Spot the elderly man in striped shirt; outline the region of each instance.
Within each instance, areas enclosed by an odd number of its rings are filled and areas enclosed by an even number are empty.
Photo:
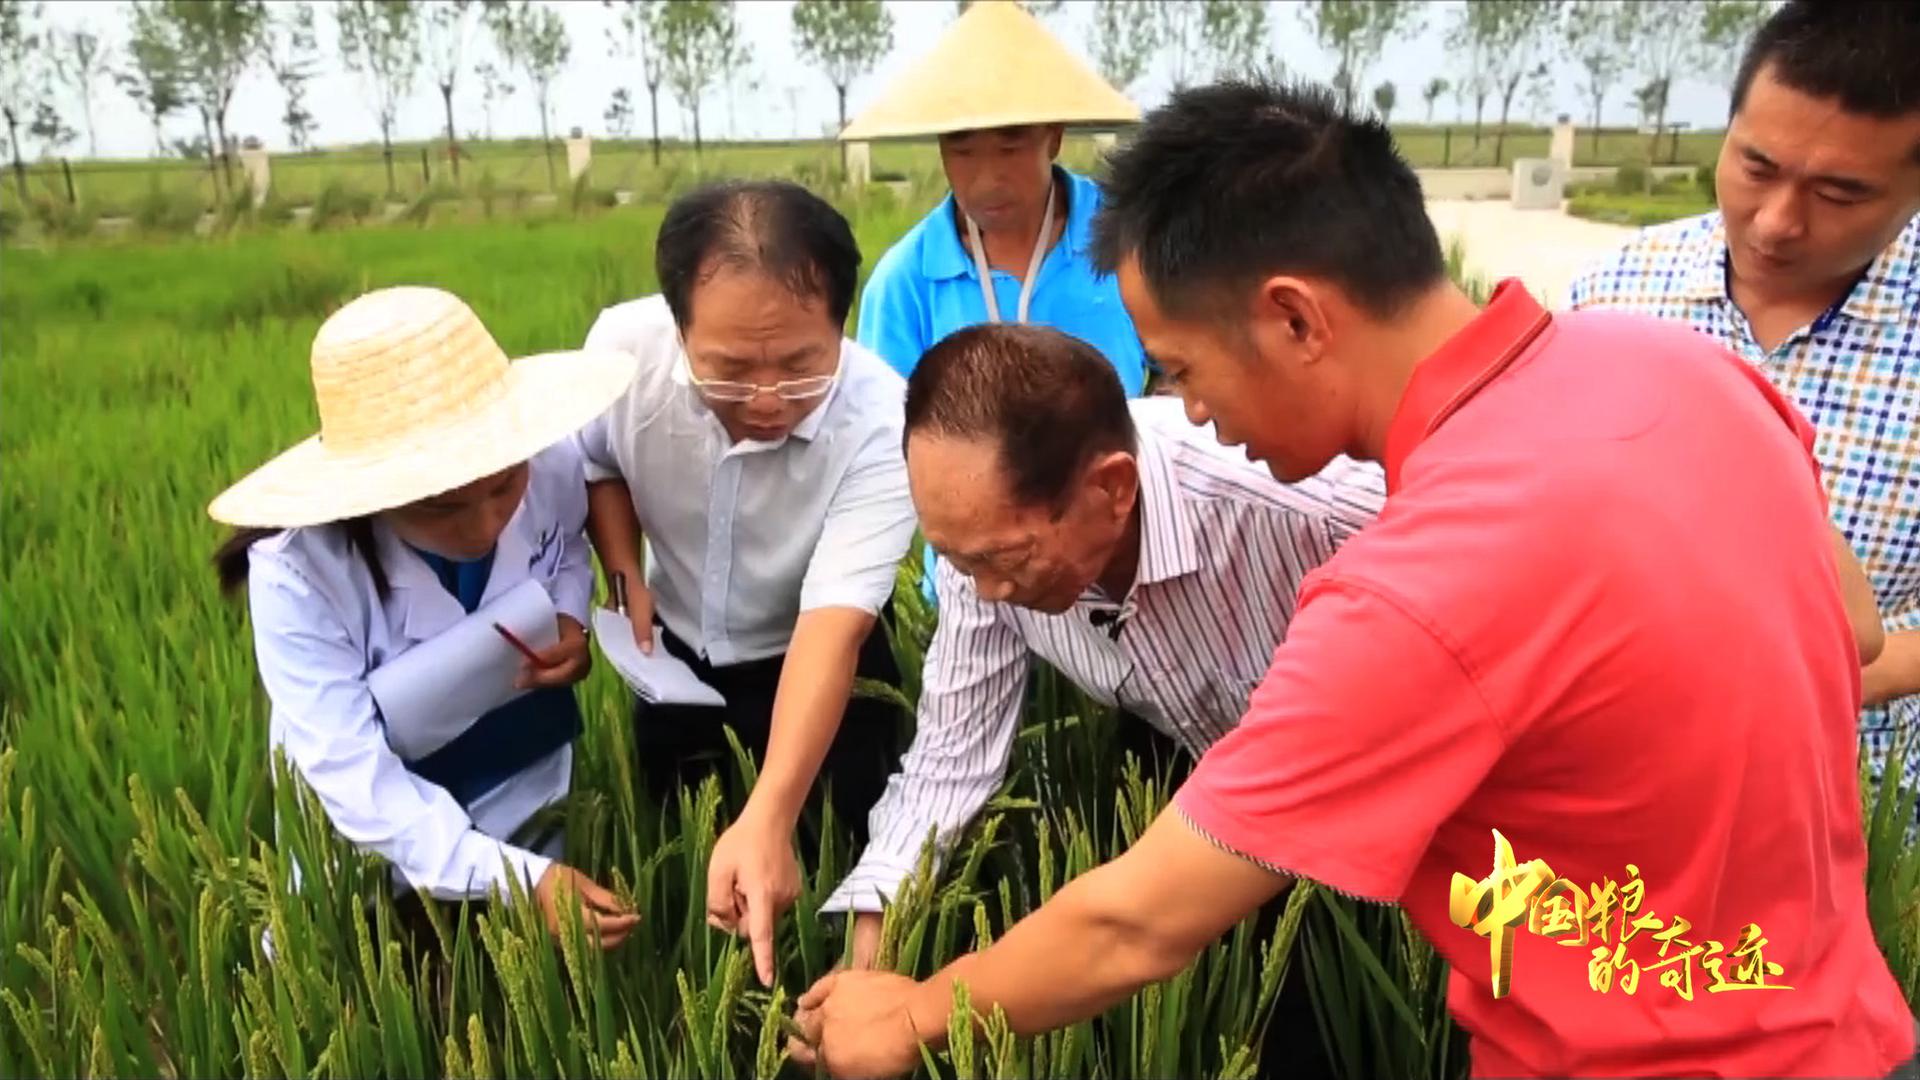
[[[855,913],[855,962],[863,967],[877,946],[881,907],[913,871],[932,827],[943,852],[1003,780],[1033,656],[1043,658],[1095,699],[1143,719],[1196,758],[1237,725],[1285,632],[1301,579],[1374,518],[1385,495],[1379,469],[1343,459],[1299,484],[1285,485],[1187,419],[1176,399],[1129,401],[1110,367],[1090,345],[1050,328],[996,324],[960,330],[925,353],[907,386],[906,445],[911,488],[926,539],[943,556],[937,572],[941,616],[927,660],[915,740],[870,818],[870,846],[823,909]]]

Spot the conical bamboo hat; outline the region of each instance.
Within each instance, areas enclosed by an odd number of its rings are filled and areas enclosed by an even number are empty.
[[[847,142],[1032,124],[1132,123],[1140,120],[1140,109],[1059,42],[1037,19],[1010,0],[979,0],[949,27],[932,49],[894,82],[874,104],[850,122],[840,137]]]

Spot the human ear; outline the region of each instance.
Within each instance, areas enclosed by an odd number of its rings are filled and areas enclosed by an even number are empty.
[[[1275,276],[1263,282],[1256,295],[1253,314],[1255,321],[1278,331],[1278,336],[1291,350],[1299,353],[1305,363],[1313,363],[1320,357],[1330,336],[1329,310],[1313,283],[1295,277]]]
[[[1138,465],[1132,454],[1117,451],[1103,454],[1095,458],[1088,466],[1087,481],[1098,494],[1101,506],[1116,520],[1122,520],[1132,512],[1139,486]]]

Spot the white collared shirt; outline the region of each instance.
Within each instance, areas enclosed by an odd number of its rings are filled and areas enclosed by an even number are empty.
[[[376,550],[390,589],[383,600],[365,558],[349,547],[344,529],[333,525],[288,530],[257,542],[250,550],[248,592],[258,667],[271,703],[270,739],[316,794],[335,830],[358,847],[387,859],[399,881],[440,898],[480,897],[496,884],[505,893],[505,867],[512,867],[531,887],[551,862],[548,856],[504,842],[539,810],[565,796],[570,780],[572,746],[562,747],[462,808],[446,790],[411,773],[394,750],[366,680],[372,670],[459,622],[467,614],[424,561],[375,519]],[[584,481],[572,447],[564,442],[532,458],[527,493],[497,542],[483,604],[533,577],[545,586],[557,610],[586,624],[593,583],[590,550],[583,531],[586,514]]]
[[[663,297],[653,296],[613,306],[601,313],[586,339],[587,348],[624,349],[640,360],[634,382],[619,401],[575,436],[590,481],[625,479],[651,555],[647,571],[656,614],[673,633],[718,666],[783,655],[800,613],[826,607],[850,607],[877,614],[889,597],[916,524],[902,454],[904,380],[867,349],[843,339],[839,377],[829,395],[783,441],[733,443],[688,379],[679,333]]]
[[[1133,713],[1168,735],[1196,757],[1237,725],[1287,628],[1302,578],[1375,517],[1386,496],[1381,470],[1342,458],[1302,484],[1283,485],[1237,450],[1219,446],[1210,428],[1188,424],[1177,399],[1158,397],[1131,402],[1139,443],[1141,537],[1136,585],[1118,605],[1091,593],[1064,614],[1052,615],[981,599],[971,581],[942,559],[936,571],[940,618],[926,659],[915,739],[870,817],[871,842],[852,871],[822,906],[823,911],[879,911],[913,872],[930,830],[942,856],[1002,782],[1020,721],[1031,660],[1038,655],[1098,702]]]

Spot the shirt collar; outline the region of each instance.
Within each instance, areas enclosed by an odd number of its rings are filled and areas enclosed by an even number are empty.
[[[976,273],[972,257],[960,239],[958,211],[954,196],[950,193],[928,218],[921,250],[921,274],[929,280],[947,280],[961,276],[974,277]],[[1061,209],[1065,216],[1065,225],[1060,245],[1073,252],[1083,250],[1092,209],[1075,189],[1080,179],[1055,164],[1052,174],[1066,203]]]
[[[1389,494],[1396,489],[1407,456],[1463,405],[1510,366],[1535,341],[1551,322],[1551,317],[1515,278],[1500,281],[1486,307],[1467,325],[1453,335],[1415,369],[1388,429],[1384,463]]]
[[[1920,308],[1920,215],[1915,215],[1875,259],[1841,305],[1840,312],[1850,318],[1872,323],[1896,323],[1911,318]]]
[[[1139,486],[1140,549],[1135,586],[1157,584],[1198,571],[1204,563],[1198,544],[1198,529],[1181,494],[1175,467],[1168,449],[1156,432],[1137,427]]]
[[[1835,310],[1837,314],[1868,323],[1896,323],[1908,318],[1920,307],[1920,216],[1916,216],[1898,233],[1892,243],[1876,257]],[[1694,259],[1690,260],[1681,291],[1685,299],[1701,301],[1731,300],[1728,276],[1728,244],[1724,218],[1717,211]]]
[[[1712,301],[1730,299],[1727,278],[1727,242],[1724,218],[1717,211],[1712,214],[1709,227],[1691,258],[1684,261],[1685,274],[1680,291],[1683,298],[1698,301]]]
[[[467,613],[457,598],[444,587],[434,569],[409,545],[402,541],[384,521],[376,517],[372,526],[380,564],[388,582],[392,604],[399,605],[403,632],[413,641],[430,640],[465,618]],[[490,572],[480,602],[482,607],[525,579],[530,554],[534,552],[535,538],[528,536],[532,523],[527,508],[528,492],[495,543]]]

